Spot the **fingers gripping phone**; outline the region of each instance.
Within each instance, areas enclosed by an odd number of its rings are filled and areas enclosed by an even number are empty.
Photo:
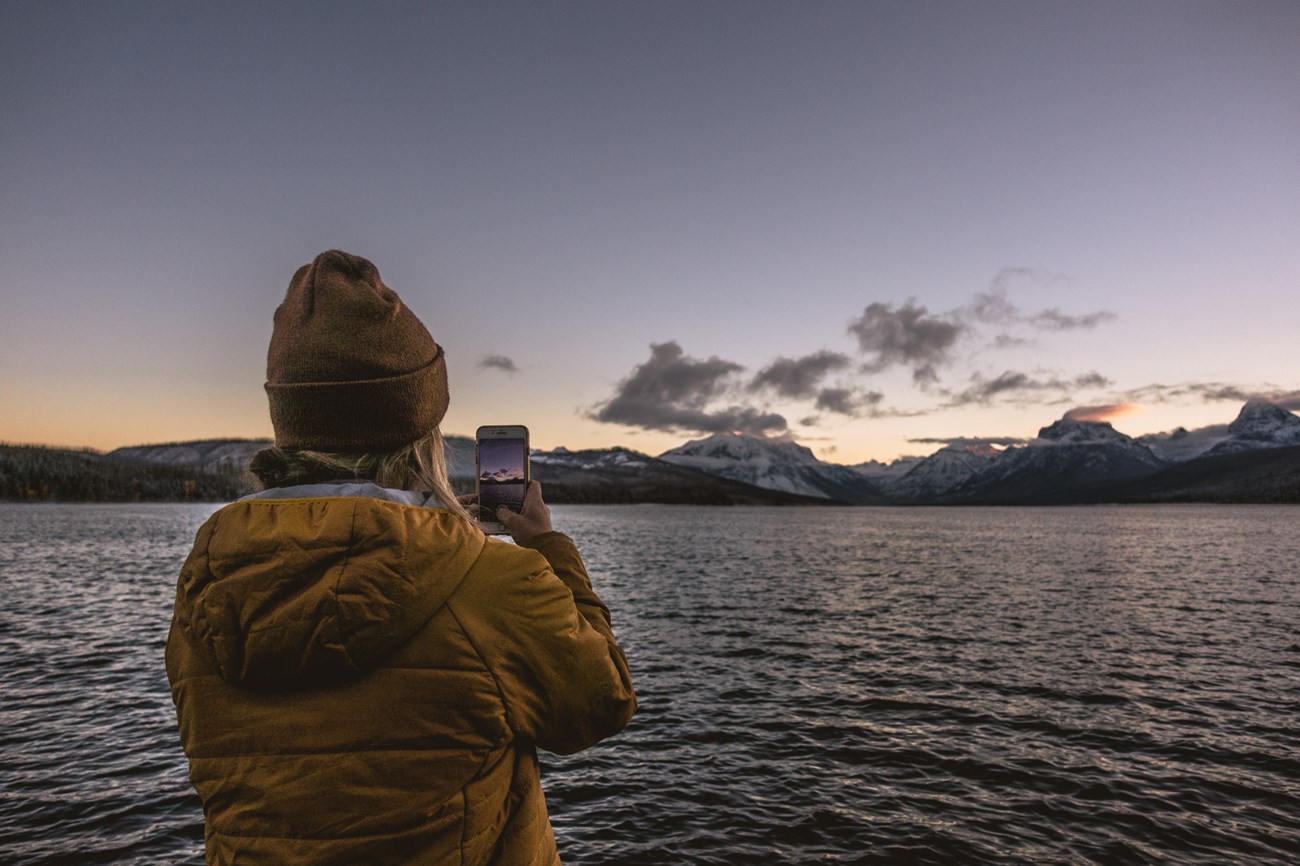
[[[476,484],[479,506],[479,526],[487,534],[506,534],[506,529],[496,517],[497,508],[503,505],[516,512],[521,511],[530,474],[528,429],[521,425],[480,426],[476,433]]]

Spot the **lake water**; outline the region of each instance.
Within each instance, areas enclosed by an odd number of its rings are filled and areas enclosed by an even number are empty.
[[[554,508],[558,525],[576,537],[629,655],[642,707],[627,731],[605,744],[569,759],[543,755],[544,781],[562,853],[569,864],[933,863],[938,864],[1294,864],[1300,839],[1300,508],[1240,506],[1023,509],[802,509],[574,506]],[[201,864],[202,813],[187,781],[162,661],[176,573],[197,527],[215,506],[0,505],[0,864]]]

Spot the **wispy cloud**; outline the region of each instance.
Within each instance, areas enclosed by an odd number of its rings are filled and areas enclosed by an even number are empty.
[[[879,302],[868,304],[861,315],[849,322],[848,332],[857,339],[858,348],[867,358],[861,369],[871,375],[897,366],[911,370],[914,383],[926,391],[938,385],[941,370],[955,363],[960,345],[974,342],[995,350],[1034,347],[1039,343],[1028,334],[1093,329],[1118,317],[1114,312],[1103,310],[1078,313],[1066,312],[1057,307],[1028,311],[1010,300],[1009,287],[1025,284],[1037,291],[1069,280],[1034,268],[1010,267],[1001,269],[985,291],[976,293],[969,303],[952,309],[934,313],[911,297],[900,306]],[[1008,385],[1007,380],[988,383],[995,390]],[[1028,387],[1023,382],[1017,390],[1026,391]]]
[[[981,323],[1005,327],[1024,325],[1043,331],[1063,331],[1094,328],[1118,318],[1116,313],[1104,310],[1077,314],[1066,313],[1055,307],[1027,313],[1008,298],[1010,286],[1027,283],[1031,289],[1041,290],[1068,281],[1065,277],[1034,268],[1020,267],[1007,267],[998,272],[986,291],[977,294],[963,313]],[[1020,341],[1002,334],[1003,345],[1010,345]]]
[[[688,357],[676,341],[650,345],[651,357],[617,385],[613,397],[587,414],[595,420],[654,430],[716,432],[735,430],[762,435],[786,430],[789,426],[783,416],[750,406],[734,405],[719,408],[711,405],[734,388],[734,375],[744,370],[743,366],[714,356],[704,360]]]
[[[1066,314],[1055,308],[1050,308],[1027,317],[1025,321],[1036,328],[1053,331],[1061,331],[1083,329],[1092,329],[1101,324],[1115,320],[1118,315],[1109,311],[1100,311],[1079,315]]]
[[[1123,400],[1135,402],[1160,403],[1181,401],[1190,398],[1210,402],[1224,402],[1243,403],[1251,399],[1264,399],[1288,409],[1300,408],[1300,390],[1285,389],[1270,385],[1258,386],[1244,386],[1237,383],[1213,382],[1188,382],[1173,384],[1154,383],[1122,391]]]
[[[1035,375],[1020,371],[1007,370],[990,379],[978,372],[971,374],[969,387],[957,392],[949,392],[944,409],[977,404],[987,405],[998,401],[1009,402],[1065,402],[1078,390],[1106,387],[1111,384],[1110,380],[1095,371],[1067,378],[1055,374]]]
[[[995,336],[991,347],[995,349],[1006,349],[1031,348],[1038,345],[1037,341],[1032,339],[1014,336],[1006,333],[1002,333]]]
[[[479,361],[477,366],[482,369],[496,369],[511,374],[519,373],[519,369],[511,358],[501,355],[486,355]]]
[[[911,438],[906,441],[915,444],[938,444],[946,446],[963,447],[982,445],[989,445],[1001,447],[1024,444],[1030,440],[1023,437],[977,437],[955,436],[953,437],[931,437]]]

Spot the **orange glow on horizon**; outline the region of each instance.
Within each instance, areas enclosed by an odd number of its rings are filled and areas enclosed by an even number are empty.
[[[1093,406],[1076,407],[1065,414],[1067,418],[1080,421],[1110,422],[1116,419],[1142,414],[1146,411],[1145,407],[1139,404],[1131,403],[1118,403]]]

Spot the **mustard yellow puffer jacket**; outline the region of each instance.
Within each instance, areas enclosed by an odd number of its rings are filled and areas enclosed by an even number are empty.
[[[573,542],[558,532],[539,537],[529,550],[484,536],[447,511],[362,495],[313,498],[247,499],[221,508],[202,526],[180,576],[166,662],[191,779],[204,804],[207,863],[336,866],[359,864],[557,864],[559,860],[540,785],[535,747],[567,755],[621,730],[636,709],[625,658]]]

